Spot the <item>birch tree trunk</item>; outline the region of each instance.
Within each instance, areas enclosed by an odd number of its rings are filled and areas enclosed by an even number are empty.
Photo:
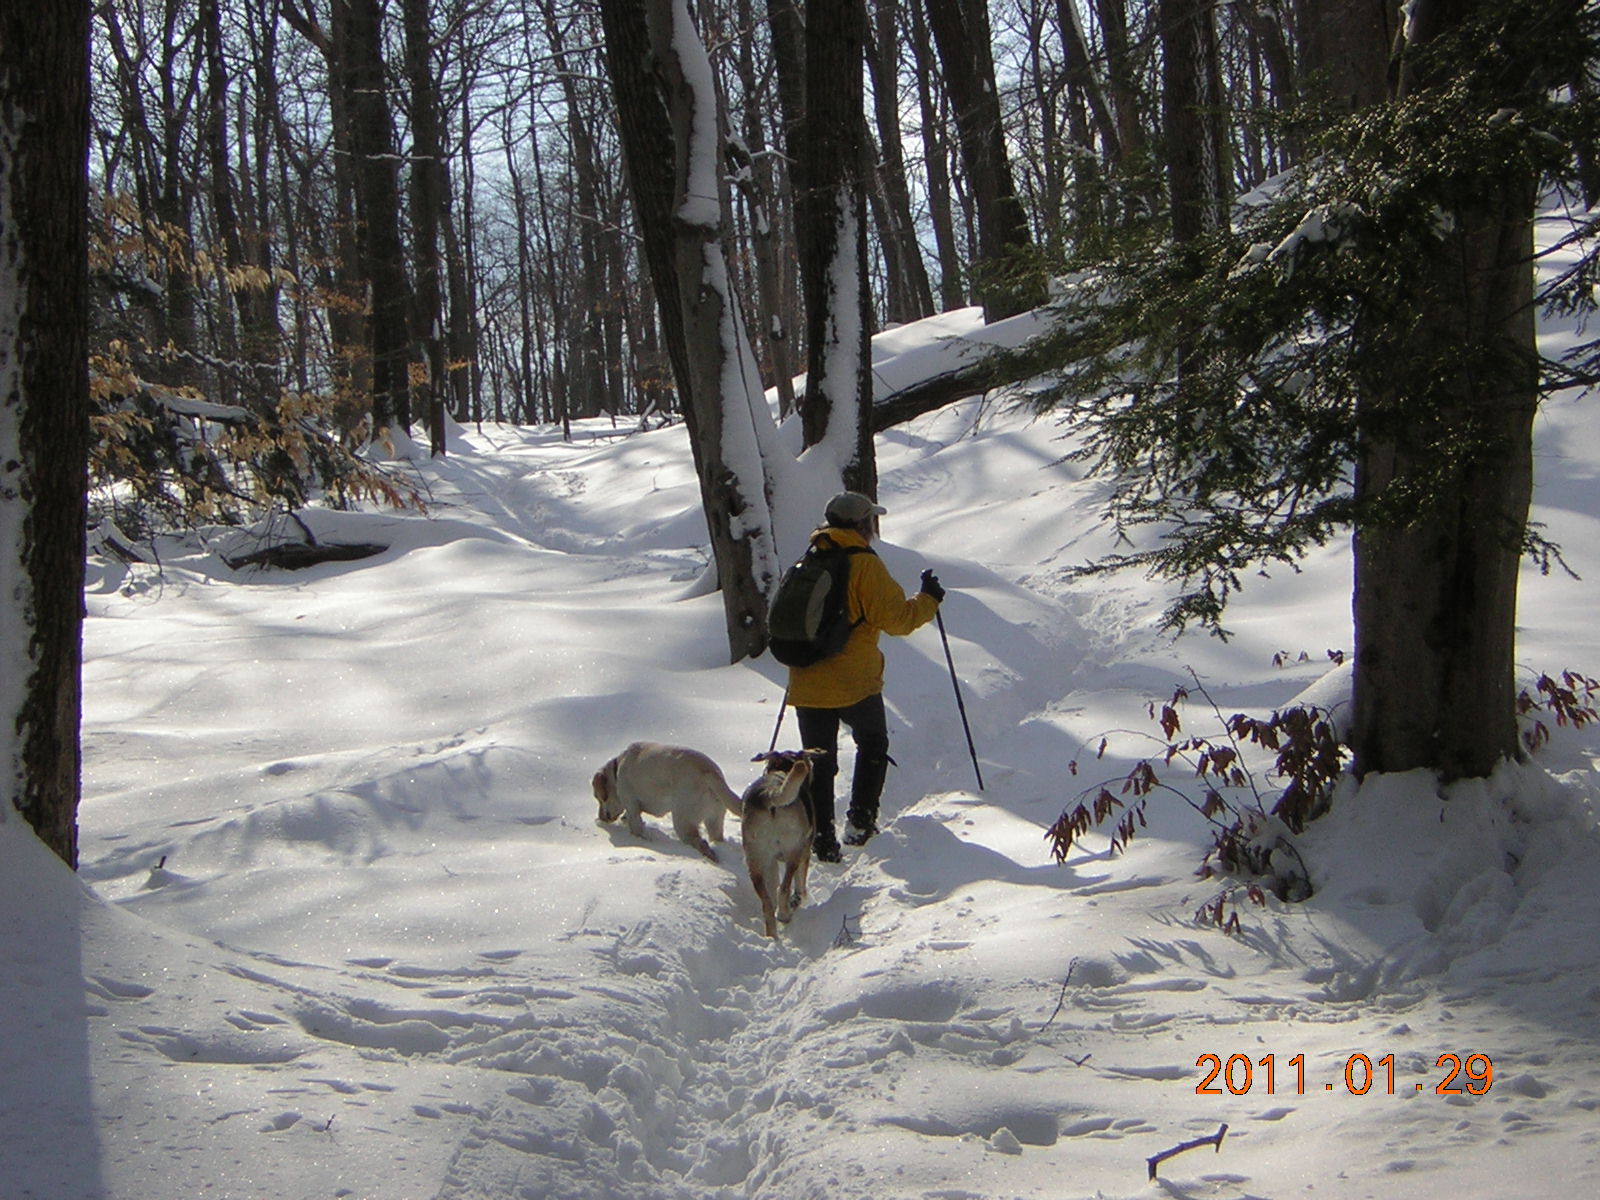
[[[0,8],[0,576],[7,580],[0,601],[0,780],[7,808],[20,812],[48,846],[72,867],[77,863],[76,817],[80,793],[81,649],[88,415],[87,326],[88,4],[10,5]]]

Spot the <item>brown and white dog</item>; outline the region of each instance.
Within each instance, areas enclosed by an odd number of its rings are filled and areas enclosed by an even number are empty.
[[[801,793],[811,773],[811,760],[819,751],[761,753],[752,760],[765,763],[765,773],[748,787],[743,794],[742,841],[747,868],[762,909],[765,935],[777,937],[776,921],[788,922],[805,898],[815,827]]]
[[[732,791],[719,767],[707,756],[690,748],[636,741],[606,763],[592,778],[592,788],[599,805],[598,819],[609,824],[623,817],[629,830],[637,837],[648,837],[640,814],[670,816],[677,838],[715,862],[717,857],[706,841],[724,842],[723,825],[725,813],[740,814],[740,798]]]

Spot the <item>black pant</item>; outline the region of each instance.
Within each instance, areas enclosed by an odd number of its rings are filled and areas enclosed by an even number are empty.
[[[860,828],[875,827],[889,761],[886,710],[881,692],[845,708],[795,708],[803,748],[823,750],[826,756],[814,761],[805,799],[818,829],[832,831],[835,817],[834,783],[838,770],[838,735],[841,722],[848,727],[857,750],[847,819]]]

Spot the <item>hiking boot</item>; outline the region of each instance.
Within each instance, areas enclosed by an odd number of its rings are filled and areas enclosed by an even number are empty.
[[[839,842],[835,833],[831,826],[817,831],[814,837],[813,846],[813,856],[820,861],[827,863],[840,863],[842,855]]]
[[[858,824],[853,820],[847,822],[846,829],[843,841],[846,846],[857,847],[864,845],[867,841],[879,832],[874,821],[869,820],[862,824]]]

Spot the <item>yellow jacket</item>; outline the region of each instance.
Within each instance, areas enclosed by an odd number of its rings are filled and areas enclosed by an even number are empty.
[[[840,654],[811,666],[789,668],[788,702],[800,708],[845,708],[882,691],[884,684],[884,658],[878,644],[881,632],[902,637],[934,619],[939,603],[921,591],[909,598],[876,554],[852,554],[845,610],[851,622],[860,620]],[[854,531],[830,527],[817,530],[810,536],[813,545],[823,537],[842,547],[867,547],[868,541]]]

